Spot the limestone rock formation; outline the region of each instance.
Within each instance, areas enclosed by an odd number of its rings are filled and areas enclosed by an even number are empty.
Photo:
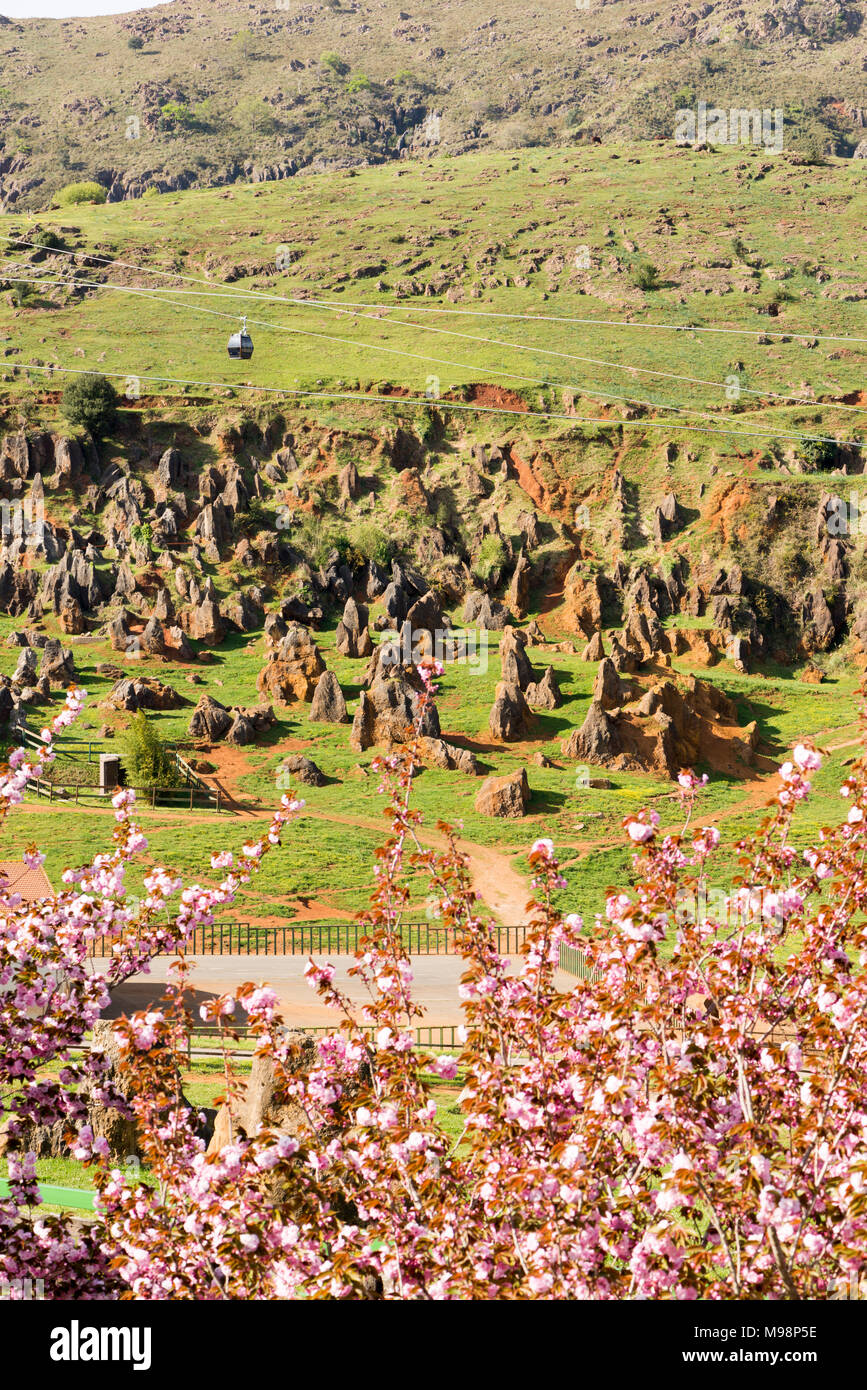
[[[521,687],[516,682],[502,681],[497,685],[495,699],[489,718],[489,726],[493,738],[503,742],[515,742],[525,737],[532,723],[532,716]]]
[[[368,691],[362,692],[350,734],[350,747],[358,753],[372,746],[382,746],[387,750],[412,741],[419,708],[420,690],[405,674],[388,676],[378,675]],[[428,704],[421,721],[420,736],[436,739],[440,737],[439,718],[434,704]]]
[[[260,692],[269,696],[278,703],[287,704],[311,700],[319,678],[325,670],[325,664],[321,654],[306,628],[299,624],[291,624],[278,644],[269,654],[268,662],[257,678],[257,687]]]
[[[314,691],[309,717],[310,721],[341,724],[349,721],[345,699],[336,676],[333,672],[325,670],[319,678]]]
[[[521,769],[511,774],[500,777],[493,776],[485,779],[480,788],[475,800],[475,808],[478,813],[486,816],[502,818],[519,818],[525,815],[530,799],[530,792],[525,768]]]

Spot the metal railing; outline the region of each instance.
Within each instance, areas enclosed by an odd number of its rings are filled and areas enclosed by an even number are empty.
[[[218,1026],[195,1026],[187,1036],[187,1055],[190,1063],[194,1057],[221,1056],[225,1047],[227,1053],[238,1059],[252,1059],[252,1049],[245,1049],[244,1043],[253,1040],[247,1024],[235,1024],[230,1021],[227,1026],[238,1038],[228,1037],[223,1033],[224,1045],[217,1045],[222,1033]],[[461,1050],[464,1044],[458,1038],[460,1024],[418,1026],[412,1030],[415,1048],[432,1051]],[[327,1035],[338,1031],[336,1025],[311,1025],[303,1024],[300,1031],[318,1036]],[[369,1038],[373,1038],[377,1030],[375,1025],[364,1026],[362,1030]],[[202,1038],[207,1043],[213,1041],[213,1047],[197,1047],[196,1042]]]
[[[571,947],[561,943],[559,949],[559,969],[580,979],[594,980],[599,977],[599,972],[592,969],[588,962],[585,950],[580,947]]]
[[[351,922],[324,924],[293,924],[265,927],[243,922],[218,922],[207,926],[196,927],[185,948],[185,953],[195,955],[280,955],[355,954],[363,938],[371,934],[371,928],[361,923]],[[397,932],[410,955],[452,955],[456,953],[455,932],[423,921],[423,923],[402,923]],[[519,951],[529,930],[526,926],[492,928],[498,951],[505,955]]]
[[[362,939],[370,934],[371,928],[356,922],[321,924],[291,924],[269,927],[242,921],[225,921],[196,927],[183,947],[169,946],[165,953],[173,955],[234,956],[353,955],[359,948]],[[399,929],[400,938],[410,955],[453,955],[457,953],[454,931],[426,923],[403,923]],[[498,952],[503,955],[514,954],[521,949],[529,927],[491,927]],[[88,950],[90,957],[108,955],[120,936],[90,940]]]

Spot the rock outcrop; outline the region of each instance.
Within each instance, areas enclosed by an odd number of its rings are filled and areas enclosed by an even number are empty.
[[[475,800],[475,809],[481,815],[500,818],[519,818],[525,815],[530,799],[530,792],[525,768],[506,776],[498,777],[494,776],[486,778],[480,788]]]
[[[311,701],[319,678],[325,670],[325,663],[318,648],[311,638],[307,629],[299,624],[292,624],[277,645],[272,649],[266,665],[257,678],[257,689],[278,703],[287,704]]]

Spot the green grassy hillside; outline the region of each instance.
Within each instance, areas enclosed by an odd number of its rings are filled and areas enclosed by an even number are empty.
[[[283,0],[259,8],[231,0],[178,0],[154,9],[105,18],[0,23],[0,190],[5,205],[41,207],[66,183],[96,177],[114,199],[139,195],[147,188],[184,188],[254,178],[282,178],[303,170],[373,164],[439,147],[450,153],[626,138],[671,140],[676,110],[704,100],[712,107],[785,108],[788,148],[850,155],[863,138],[863,67],[867,49],[863,0],[791,0],[782,11],[759,0],[721,0],[695,7],[670,0],[551,0],[533,9],[520,0],[504,0],[494,9],[469,0],[406,8],[394,0],[338,0],[309,5]]]

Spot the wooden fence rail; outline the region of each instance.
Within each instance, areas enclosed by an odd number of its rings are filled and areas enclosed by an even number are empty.
[[[169,809],[215,809],[218,813],[225,807],[220,789],[213,790],[202,785],[176,788],[146,787],[134,787],[128,789],[135,791],[140,805],[150,805],[153,809],[159,806]],[[76,805],[89,801],[99,803],[110,810],[112,792],[102,792],[98,786],[73,784],[68,786],[33,777],[27,784],[27,791],[50,802],[71,802]]]

